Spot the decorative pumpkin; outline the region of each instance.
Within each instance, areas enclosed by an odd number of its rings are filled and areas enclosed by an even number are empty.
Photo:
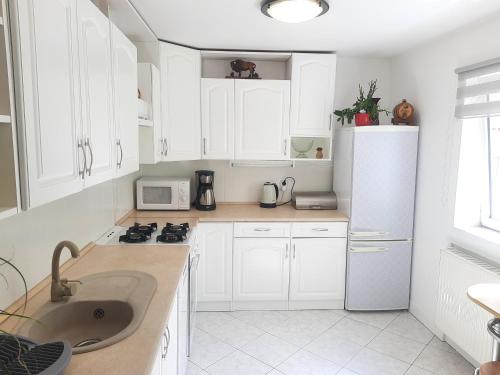
[[[415,111],[413,106],[404,99],[403,98],[402,102],[397,105],[396,106],[393,111],[393,117],[392,122],[394,125],[403,124],[409,125],[413,123],[413,119]]]

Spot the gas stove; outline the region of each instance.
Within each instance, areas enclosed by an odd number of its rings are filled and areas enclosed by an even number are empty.
[[[133,226],[127,227],[116,226],[101,237],[96,243],[100,245],[170,245],[189,244],[191,231],[188,223],[176,224],[168,223],[160,230],[158,230],[158,223],[153,223],[145,224],[135,223]]]

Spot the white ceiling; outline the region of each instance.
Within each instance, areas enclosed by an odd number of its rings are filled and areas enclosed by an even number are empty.
[[[254,50],[317,51],[334,51],[349,55],[384,56],[397,54],[425,41],[496,13],[500,14],[500,0],[329,0],[331,8],[326,15],[303,24],[285,24],[264,16],[260,11],[261,0],[130,0],[160,39],[166,40],[200,48]]]

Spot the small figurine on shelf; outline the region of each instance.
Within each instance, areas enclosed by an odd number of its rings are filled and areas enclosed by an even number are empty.
[[[230,65],[232,70],[233,70],[227,78],[251,79],[260,79],[259,74],[255,72],[256,67],[256,63],[244,61],[240,59],[236,59],[238,60],[231,61]],[[244,72],[248,70],[249,74],[247,77],[242,77],[242,72]],[[238,76],[234,75],[238,72]]]
[[[316,150],[317,151],[316,154],[316,159],[323,159],[324,157],[323,152],[323,148],[321,147],[317,147]]]
[[[401,124],[412,125],[413,121],[415,110],[413,106],[409,103],[404,98],[401,103],[396,106],[393,111],[393,115],[392,124],[397,125]]]

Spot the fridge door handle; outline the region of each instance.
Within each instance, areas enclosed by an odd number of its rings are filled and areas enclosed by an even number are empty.
[[[352,232],[352,231],[349,233],[351,237],[369,237],[380,236],[384,236],[389,234],[389,232],[380,231],[366,232]]]
[[[369,253],[384,252],[388,250],[388,248],[386,247],[354,247],[352,246],[348,248],[351,253]]]

